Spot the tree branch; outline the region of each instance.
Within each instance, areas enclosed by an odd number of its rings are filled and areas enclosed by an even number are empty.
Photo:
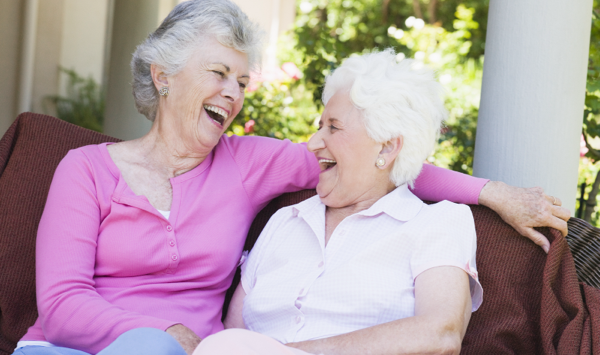
[[[586,204],[584,219],[585,220],[589,222],[591,221],[591,216],[595,209],[596,203],[597,205],[596,198],[600,185],[600,171],[596,174],[596,178],[593,184],[592,190],[590,191]]]
[[[437,15],[436,17],[437,11],[437,4],[438,0],[430,0],[429,3],[428,8],[429,22],[430,24],[434,24],[437,20]]]
[[[586,146],[596,160],[600,160],[600,151],[597,150],[590,145],[588,141],[587,136],[584,131],[583,133],[583,136]]]
[[[413,0],[413,8],[415,15],[415,17],[423,19],[423,13],[422,13],[419,0]]]
[[[389,7],[390,0],[383,0],[382,5],[382,19],[383,23],[387,23],[387,22]]]

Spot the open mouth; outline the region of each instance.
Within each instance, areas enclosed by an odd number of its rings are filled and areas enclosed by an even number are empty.
[[[329,159],[321,159],[320,158],[319,163],[322,169],[322,172],[327,171],[334,167],[337,163],[335,160]]]
[[[227,117],[227,112],[220,108],[215,106],[208,105],[204,105],[204,108],[211,119],[222,126],[223,126],[224,123]]]

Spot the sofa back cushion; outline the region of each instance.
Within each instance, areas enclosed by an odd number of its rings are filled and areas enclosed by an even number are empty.
[[[473,314],[463,344],[462,354],[582,354],[586,352],[583,346],[600,350],[599,308],[595,307],[596,318],[592,323],[580,292],[571,255],[564,239],[555,230],[541,229],[542,233],[554,241],[548,256],[538,247],[523,237],[502,221],[496,213],[482,206],[471,206],[475,221],[478,239],[477,261],[481,283],[484,290],[484,300],[480,309]],[[84,129],[49,116],[27,113],[21,115],[0,141],[0,355],[11,354],[17,342],[34,322],[37,316],[35,296],[35,241],[37,228],[55,168],[69,150],[85,145],[119,141],[114,138]],[[250,249],[271,215],[279,208],[299,202],[315,194],[314,189],[281,195],[264,208],[253,222],[246,243],[246,249]],[[600,297],[596,289],[586,288],[586,297],[599,301]],[[584,339],[585,334],[596,334]],[[235,280],[230,293],[237,284]]]
[[[37,318],[35,286],[35,240],[39,221],[41,217],[52,178],[57,165],[69,150],[86,145],[118,140],[108,136],[82,128],[49,116],[30,113],[24,113],[19,116],[0,141],[0,354],[12,354],[16,343]]]

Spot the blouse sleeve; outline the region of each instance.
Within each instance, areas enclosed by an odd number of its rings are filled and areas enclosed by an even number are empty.
[[[480,192],[489,180],[475,177],[428,164],[424,164],[421,173],[415,181],[414,186],[411,190],[414,194],[422,200],[438,202],[436,201],[448,200],[456,203],[471,204],[477,205]]]
[[[56,345],[77,349],[94,354],[103,349],[123,333],[131,329],[142,327],[151,327],[163,330],[177,323],[126,311],[113,305],[98,294],[95,287],[94,275],[97,240],[100,223],[100,211],[95,184],[94,171],[90,162],[83,152],[74,149],[60,163],[55,173],[38,230],[36,245],[36,271],[37,301],[40,320],[46,339]]]
[[[483,291],[478,278],[476,262],[476,235],[473,217],[470,208],[464,205],[459,205],[447,201],[425,207],[431,210],[428,214],[429,222],[415,239],[410,260],[413,280],[417,278],[421,273],[429,269],[440,266],[450,266],[457,267],[465,271],[469,277],[472,302],[472,311],[477,310],[481,304]],[[436,218],[432,224],[431,220],[432,217]]]

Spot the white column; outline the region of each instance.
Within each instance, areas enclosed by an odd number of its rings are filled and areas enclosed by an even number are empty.
[[[474,175],[522,187],[541,186],[549,195],[558,196],[573,214],[575,205],[579,156],[579,148],[583,114],[591,22],[592,0],[490,0],[481,103],[478,124],[474,163]]]
[[[114,11],[112,19],[112,28],[109,70],[106,91],[106,105],[104,125],[104,133],[124,140],[139,138],[148,132],[152,123],[144,116],[138,113],[134,103],[131,86],[132,76],[129,64],[136,47],[152,32],[157,28],[160,23],[161,0],[114,0]]]
[[[18,109],[18,113],[32,111],[33,79],[35,55],[36,36],[38,17],[38,0],[27,0],[25,3],[25,10],[21,59],[20,81]]]

